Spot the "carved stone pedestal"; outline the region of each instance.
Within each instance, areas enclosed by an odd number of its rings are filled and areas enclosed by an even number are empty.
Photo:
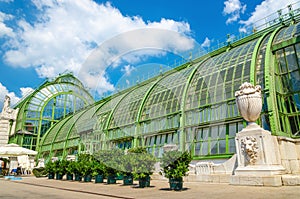
[[[8,106],[10,106],[10,97],[6,95],[2,111],[0,114],[0,146],[2,146],[8,144],[10,133],[14,133],[14,132],[16,125],[16,120],[18,112],[19,109],[12,109]]]
[[[285,173],[285,169],[281,164],[281,159],[277,139],[274,135],[273,137],[270,132],[263,129],[255,123],[251,123],[245,128],[237,134],[236,139],[236,145],[238,161],[238,166],[235,171],[234,176],[232,176],[231,184],[254,185],[277,186],[282,186],[281,175]]]

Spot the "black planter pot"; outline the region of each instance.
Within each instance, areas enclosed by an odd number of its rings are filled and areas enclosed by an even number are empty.
[[[99,174],[95,176],[95,183],[103,183],[103,175]]]
[[[82,176],[78,174],[75,174],[75,181],[81,181],[82,180]]]
[[[93,177],[89,174],[87,175],[85,175],[84,178],[84,182],[91,182],[92,178]]]
[[[126,175],[128,176],[123,176],[123,185],[132,185],[133,183],[133,176],[131,175]]]
[[[67,174],[67,180],[72,181],[73,179],[73,174]]]
[[[150,187],[150,176],[147,176],[143,178],[139,178],[139,187],[142,188],[146,187]]]
[[[170,185],[170,189],[173,190],[178,191],[182,190],[183,186],[183,179],[181,178],[170,178],[169,181]]]
[[[114,176],[107,176],[107,184],[116,184],[116,176],[112,175]]]
[[[116,176],[116,180],[123,180],[123,177],[125,177],[121,174]]]
[[[48,175],[48,179],[54,179],[55,174],[53,173],[49,173]]]
[[[56,173],[56,180],[62,180],[63,176],[62,174]]]

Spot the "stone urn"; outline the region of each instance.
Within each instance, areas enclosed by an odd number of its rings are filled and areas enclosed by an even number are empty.
[[[243,118],[248,122],[252,123],[256,121],[259,117],[261,112],[262,107],[261,86],[257,85],[258,86],[254,86],[250,83],[246,82],[240,86],[240,90],[235,92],[236,102],[240,113]]]

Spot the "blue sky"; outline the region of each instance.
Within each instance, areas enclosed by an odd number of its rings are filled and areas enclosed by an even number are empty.
[[[126,0],[97,1],[87,0],[74,1],[70,0],[0,0],[0,109],[6,94],[12,98],[12,104],[19,100],[22,96],[38,86],[47,78],[52,78],[66,71],[70,71],[83,82],[96,98],[106,93],[112,92],[148,78],[161,70],[169,69],[176,63],[195,55],[196,50],[207,51],[219,42],[225,42],[227,34],[236,37],[247,32],[253,23],[286,6],[298,0],[215,0],[211,1],[181,0]]]

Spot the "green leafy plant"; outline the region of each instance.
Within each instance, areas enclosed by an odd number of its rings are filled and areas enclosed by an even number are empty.
[[[129,154],[127,154],[121,157],[120,158],[120,162],[121,162],[119,166],[120,168],[120,173],[124,176],[131,176],[133,175],[132,171],[133,173],[133,159],[131,155]]]
[[[130,157],[130,163],[132,168],[132,172],[135,178],[139,179],[148,177],[149,176],[153,173],[154,167],[155,162],[156,164],[156,159],[153,155],[149,154],[145,148],[141,147],[136,147],[138,148],[133,148],[129,150],[128,149],[128,154]]]
[[[81,172],[82,176],[91,175],[92,175],[93,169],[92,170],[93,166],[93,162],[91,161],[89,161],[84,164],[82,164],[82,168]]]
[[[48,161],[45,165],[45,170],[47,173],[51,173],[51,174],[55,173],[55,163],[51,161]]]
[[[66,173],[70,175],[70,174],[74,174],[76,171],[76,162],[74,161],[68,161],[66,169]]]
[[[97,160],[94,160],[92,166],[92,176],[100,175],[104,175],[106,171],[106,167],[105,164],[104,164],[101,162]]]
[[[132,148],[128,149],[128,153],[130,154],[131,153],[142,153],[146,154],[147,152],[146,148],[144,147],[134,147],[136,148]]]
[[[149,154],[139,153],[133,153],[135,154],[131,154],[132,158],[132,166],[134,177],[138,179],[140,178],[144,178],[151,175],[153,173],[154,167],[155,162],[156,164],[156,159],[153,155]]]
[[[68,160],[58,160],[54,162],[55,165],[54,170],[56,174],[58,174],[62,175],[66,174],[66,170],[68,162],[66,161]]]
[[[188,175],[188,171],[189,163],[190,163],[192,159],[191,155],[187,152],[173,151],[169,151],[164,153],[162,159],[161,164],[162,170],[160,173],[160,174],[166,176],[164,177],[178,179],[183,177],[184,176]]]
[[[77,162],[75,164],[74,173],[81,176],[90,175],[92,174],[92,162],[94,159],[94,157],[92,155],[88,154],[80,154],[78,157]]]
[[[77,161],[80,162],[86,162],[93,161],[94,160],[94,156],[90,154],[86,154],[82,153],[84,154],[79,154],[78,157]]]
[[[95,159],[96,159],[106,165],[106,169],[105,172],[106,176],[116,176],[117,174],[120,170],[120,165],[122,161],[122,158],[120,157],[124,156],[124,152],[122,150],[118,149],[113,149],[109,150],[101,150],[94,154]]]

